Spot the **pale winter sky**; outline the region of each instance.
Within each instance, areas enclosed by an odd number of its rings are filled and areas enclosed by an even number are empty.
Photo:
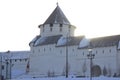
[[[43,24],[45,21],[55,8],[58,1],[59,5],[66,16],[71,23],[71,24],[76,26],[77,27],[76,31],[76,35],[84,35],[89,38],[94,37],[112,35],[119,35],[120,33],[120,0],[0,0],[0,52],[3,51],[12,50],[10,51],[17,50],[29,50],[29,43],[35,36],[39,34],[38,24]]]

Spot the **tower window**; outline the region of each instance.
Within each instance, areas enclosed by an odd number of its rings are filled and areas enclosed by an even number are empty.
[[[71,50],[74,52],[74,49]]]
[[[34,49],[32,52],[35,53]]]
[[[17,60],[18,59],[15,59],[15,63]]]
[[[62,31],[62,27],[60,27],[60,33]]]
[[[104,53],[104,49],[102,52]]]
[[[44,24],[43,26],[43,33],[44,31]]]
[[[38,51],[40,52],[40,48]]]
[[[2,70],[4,70],[4,65],[1,66]]]
[[[109,51],[111,54],[111,49]]]
[[[45,53],[45,49],[44,47],[44,51]]]
[[[96,55],[98,53],[96,50]]]
[[[50,24],[50,27],[53,27],[53,24]]]
[[[70,33],[71,24],[69,27],[69,31]]]
[[[50,50],[51,52],[51,48],[49,48]]]
[[[52,31],[52,27],[50,27],[50,31]]]
[[[83,51],[83,55],[84,57],[84,53]]]
[[[50,24],[50,31],[52,31],[53,24]]]
[[[64,25],[60,24],[60,28],[61,27]]]
[[[62,50],[60,50],[60,54],[62,54]]]
[[[64,25],[60,24],[60,33],[62,30],[62,26]]]

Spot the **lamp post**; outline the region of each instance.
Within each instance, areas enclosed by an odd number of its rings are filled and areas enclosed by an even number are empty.
[[[12,77],[11,78],[12,66],[12,58],[11,60],[12,55],[11,55],[10,51],[8,51],[6,52],[10,54],[7,54],[6,59],[6,79],[11,79]]]
[[[68,36],[67,34],[66,41],[66,74],[65,75],[67,79],[68,77]]]
[[[94,59],[95,55],[96,54],[92,54],[92,49],[88,49],[89,53],[87,56],[89,60],[90,58],[90,80],[92,80],[92,59]]]
[[[12,59],[10,59],[10,80],[12,77],[11,78],[12,69]]]
[[[8,79],[8,64],[9,64],[8,60],[6,60],[6,79]]]
[[[0,71],[1,69],[0,74],[0,80],[2,80],[2,55],[0,55],[1,60],[0,61],[1,65],[0,63]]]

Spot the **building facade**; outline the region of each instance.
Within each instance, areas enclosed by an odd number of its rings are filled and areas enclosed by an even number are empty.
[[[0,52],[0,80],[4,80],[8,79],[15,78],[26,73],[27,73],[28,69],[27,70],[28,67],[26,66],[29,66],[29,59],[30,51],[8,51],[6,52]]]
[[[68,67],[67,67],[69,76],[70,75],[83,76],[89,76],[90,74],[90,60],[87,55],[91,52],[89,52],[90,47],[92,50],[91,54],[93,54],[95,55],[93,60],[92,61],[92,75],[94,76],[98,76],[102,75],[107,76],[112,76],[115,74],[120,74],[120,35],[109,36],[103,37],[94,38],[90,39],[86,39],[85,36],[81,36],[75,37],[74,34],[76,27],[72,25],[71,24],[66,17],[60,8],[58,4],[57,6],[50,16],[48,18],[43,24],[39,25],[40,30],[40,34],[33,39],[30,43],[31,54],[30,57],[30,74],[35,77],[48,76],[64,76],[66,73],[66,57],[68,57]]]

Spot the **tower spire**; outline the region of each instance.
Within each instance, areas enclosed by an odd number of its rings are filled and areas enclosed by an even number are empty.
[[[56,4],[58,7],[59,5],[58,0]]]
[[[55,9],[44,23],[45,24],[57,24],[55,23],[60,24],[70,24],[70,23],[60,8],[58,4],[58,1],[57,4],[56,2],[57,6]]]

